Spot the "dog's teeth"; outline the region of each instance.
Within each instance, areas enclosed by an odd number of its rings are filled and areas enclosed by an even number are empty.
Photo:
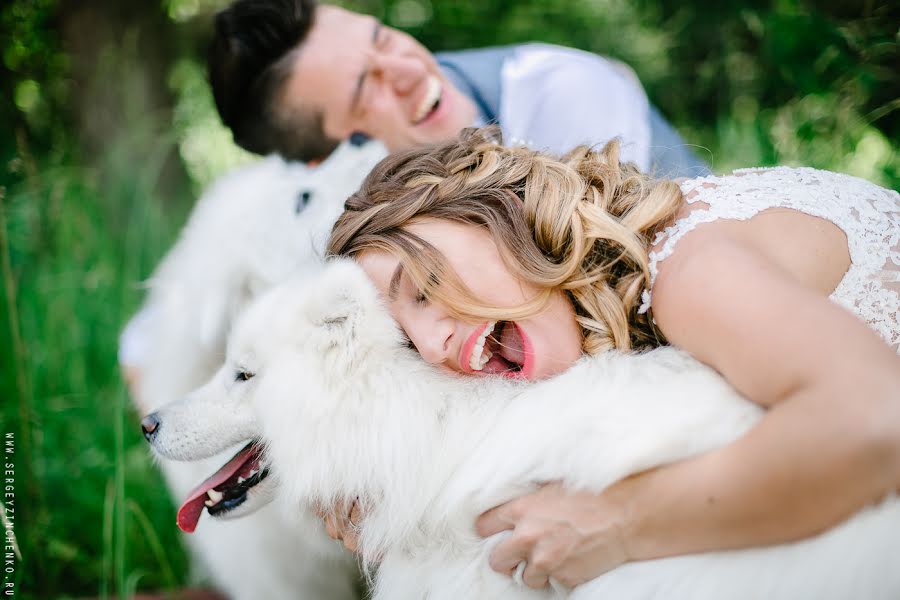
[[[223,497],[223,493],[213,489],[209,489],[207,494],[211,501],[215,504],[221,501]]]
[[[247,480],[246,479],[245,477],[239,476],[237,480],[237,483],[240,484]]]
[[[253,476],[257,474],[259,472],[258,469],[254,469],[250,471],[248,475],[248,478]]]
[[[206,507],[211,507],[215,506],[216,503],[209,499],[207,499],[204,503]]]

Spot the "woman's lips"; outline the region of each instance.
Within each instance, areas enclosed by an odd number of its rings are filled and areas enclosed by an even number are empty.
[[[474,329],[461,348],[458,361],[460,370],[464,373],[482,375],[499,374],[505,377],[531,379],[535,368],[533,345],[523,329],[515,322],[508,321],[501,324],[502,330],[491,332],[490,337],[499,335],[500,339],[495,339],[497,344],[508,347],[502,354],[498,351],[494,350],[494,357],[488,363],[485,370],[476,370],[471,367],[471,355],[478,341],[486,329],[493,328],[498,324],[491,322],[487,322]],[[490,365],[500,358],[508,363],[512,362],[520,365],[519,370],[505,370],[500,372],[490,369]],[[515,336],[515,341],[509,336]]]
[[[525,379],[531,380],[534,374],[534,346],[529,338],[525,333],[525,330],[518,326],[520,325],[513,320],[513,325],[516,329],[522,342],[522,367],[521,376]]]
[[[523,329],[515,322],[510,322],[519,338],[521,345],[521,361],[517,361],[521,366],[520,372],[511,374],[528,380],[531,380],[535,369],[535,364],[533,346],[530,340]]]

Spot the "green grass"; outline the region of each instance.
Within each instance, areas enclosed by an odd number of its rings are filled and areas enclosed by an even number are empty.
[[[152,463],[117,367],[117,334],[142,297],[140,283],[172,240],[188,209],[188,201],[159,198],[153,155],[161,157],[167,142],[161,142],[137,175],[127,166],[110,162],[95,170],[71,167],[71,157],[34,159],[19,138],[18,157],[11,162],[3,179],[15,182],[4,190],[2,207],[3,321],[2,417],[4,430],[16,433],[16,531],[23,558],[16,572],[20,599],[91,596],[125,598],[137,585],[144,589],[171,587],[184,580],[187,566],[174,525],[175,510]]]
[[[203,183],[245,158],[234,152],[214,113],[198,57],[186,56],[169,66],[169,84],[176,99],[173,123],[161,123],[158,115],[141,115],[95,156],[79,156],[75,130],[55,129],[54,111],[67,106],[64,51],[57,46],[51,18],[56,2],[17,0],[0,12],[29,31],[4,47],[3,61],[12,70],[15,93],[18,130],[0,116],[0,220],[0,426],[16,435],[16,532],[22,556],[15,574],[19,599],[127,597],[135,590],[169,589],[186,581],[188,566],[174,523],[175,508],[151,459],[117,368],[117,334],[143,298],[140,284],[170,245]],[[768,164],[801,164],[853,173],[890,187],[900,187],[897,130],[898,99],[896,9],[873,2],[854,10],[806,0],[781,0],[769,3],[709,3],[662,0],[633,1],[525,0],[467,3],[455,1],[346,0],[345,4],[376,12],[390,24],[403,25],[433,48],[454,48],[541,39],[617,56],[633,64],[654,102],[672,119],[688,140],[710,149],[716,170]],[[172,192],[163,170],[163,157],[175,147],[192,179],[186,190]],[[166,1],[171,14],[186,15],[199,6],[226,3]],[[31,22],[20,17],[28,6],[38,12]],[[115,49],[123,63],[140,59]],[[103,81],[119,81],[109,73],[97,73]],[[40,153],[28,149],[40,139]],[[123,96],[138,91],[115,88]]]

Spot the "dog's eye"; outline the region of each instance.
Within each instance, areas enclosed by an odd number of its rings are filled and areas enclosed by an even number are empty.
[[[235,375],[235,382],[241,382],[246,381],[252,378],[254,374],[248,371],[242,370],[238,370]]]
[[[295,214],[298,214],[304,210],[311,200],[312,196],[312,192],[308,190],[304,190],[297,194],[297,199],[295,207]]]

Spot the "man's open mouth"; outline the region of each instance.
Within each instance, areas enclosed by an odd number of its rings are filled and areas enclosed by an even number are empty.
[[[177,525],[183,532],[193,533],[205,506],[210,515],[217,516],[232,510],[243,503],[247,498],[248,491],[267,477],[269,473],[268,467],[262,464],[263,452],[261,445],[256,441],[251,441],[216,472],[191,491],[177,512]]]
[[[413,125],[419,125],[425,121],[436,112],[440,105],[443,93],[443,86],[441,80],[437,77],[431,74],[426,84],[426,91],[421,99],[412,119]]]

